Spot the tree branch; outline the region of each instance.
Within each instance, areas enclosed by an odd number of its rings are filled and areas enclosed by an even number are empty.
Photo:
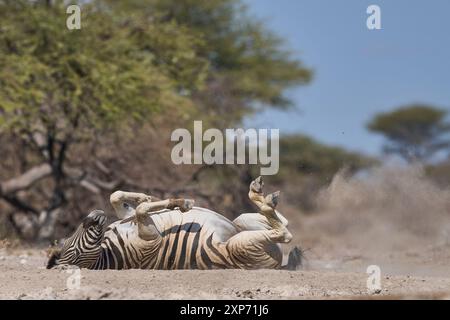
[[[15,193],[22,190],[30,188],[34,184],[40,180],[51,175],[52,171],[50,165],[46,164],[41,165],[37,166],[30,169],[21,175],[15,178],[13,178],[0,184],[0,195],[4,196],[10,194]]]
[[[36,215],[39,214],[39,211],[31,206],[23,202],[23,201],[16,197],[11,195],[3,195],[3,197],[2,198],[11,205],[25,212],[30,212]]]

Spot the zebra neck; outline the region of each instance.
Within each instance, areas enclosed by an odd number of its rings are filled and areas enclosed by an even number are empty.
[[[85,253],[85,258],[84,256],[85,263],[84,261],[83,265],[79,266],[81,268],[94,269],[94,267],[100,256],[102,250],[101,245],[100,243],[96,248],[92,249],[89,253]]]
[[[99,270],[110,269],[114,269],[118,270],[123,269],[130,269],[151,268],[154,264],[158,256],[158,252],[161,246],[162,241],[160,237],[158,237],[153,240],[146,241],[141,239],[137,241],[129,242],[119,236],[116,238],[105,238],[99,249],[99,254],[96,262],[93,264],[91,269]]]

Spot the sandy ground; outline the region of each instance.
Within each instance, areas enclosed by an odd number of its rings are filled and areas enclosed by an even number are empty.
[[[80,289],[73,288],[73,270],[46,270],[44,266],[46,259],[44,250],[26,250],[0,251],[0,299],[7,299],[315,299],[366,298],[411,299],[419,298],[440,299],[450,299],[450,273],[443,266],[441,275],[430,276],[381,274],[382,291],[377,293],[369,292],[366,285],[368,275],[364,271],[364,262],[358,259],[343,261],[310,261],[308,270],[292,271],[264,270],[253,271],[235,270],[193,271],[189,270],[171,271],[136,270],[114,271],[101,271],[81,270]],[[363,269],[359,272],[342,271],[352,269]],[[431,269],[424,266],[424,273]],[[436,268],[432,272],[436,273]]]

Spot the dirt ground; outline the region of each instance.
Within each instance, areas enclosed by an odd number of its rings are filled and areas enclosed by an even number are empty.
[[[72,270],[45,270],[46,257],[45,250],[31,249],[0,250],[0,299],[330,299],[365,298],[412,299],[420,298],[433,299],[450,299],[450,249],[436,248],[429,255],[407,254],[387,258],[381,265],[381,292],[369,292],[366,285],[368,276],[365,272],[368,265],[377,262],[375,258],[369,259],[359,256],[344,256],[334,259],[308,260],[304,270],[296,271],[261,270],[254,271],[238,270],[224,270],[202,271],[191,270],[169,271],[137,270],[113,271],[101,271],[81,270],[80,289],[72,289],[71,282]],[[412,264],[418,267],[406,271]]]
[[[139,270],[115,271],[97,271],[81,270],[80,288],[74,288],[73,270],[45,270],[46,256],[45,248],[31,248],[0,246],[0,299],[348,299],[419,299],[450,299],[450,194],[448,190],[441,190],[424,180],[419,171],[399,172],[394,173],[384,170],[364,179],[347,179],[337,176],[331,185],[318,196],[322,212],[312,215],[300,214],[296,208],[285,205],[279,208],[290,222],[289,228],[294,236],[293,242],[286,247],[286,252],[295,244],[304,250],[305,257],[302,269],[298,271],[260,270],[256,271],[230,270],[197,271],[193,270],[167,271]],[[381,291],[369,292],[367,285],[368,278],[367,269],[371,265],[377,265],[381,273]]]

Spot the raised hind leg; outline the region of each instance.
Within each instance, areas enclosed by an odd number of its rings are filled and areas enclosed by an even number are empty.
[[[278,203],[279,192],[274,193],[264,197],[263,190],[263,184],[261,176],[251,183],[249,194],[250,199],[258,206],[261,216],[259,217],[254,214],[245,214],[240,216],[235,223],[241,226],[242,231],[229,239],[225,244],[227,251],[234,266],[238,268],[250,269],[267,268],[280,268],[282,261],[282,253],[279,243],[286,243],[292,240],[292,236],[286,227],[288,222],[281,214],[277,213],[275,209]]]
[[[259,212],[266,218],[269,225],[271,229],[267,231],[271,231],[270,236],[271,240],[275,242],[286,243],[290,242],[292,239],[292,234],[288,231],[287,227],[287,221],[281,214],[277,213],[275,209],[278,203],[280,192],[278,191],[268,195],[265,198],[263,191],[263,182],[261,177],[259,177],[250,184],[249,197],[252,202],[259,208]]]

